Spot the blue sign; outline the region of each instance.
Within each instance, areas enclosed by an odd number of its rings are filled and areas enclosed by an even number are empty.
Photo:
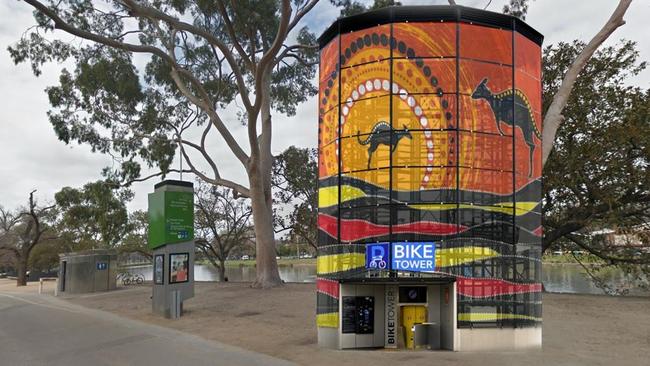
[[[389,251],[389,243],[382,243],[380,244],[368,244],[366,247],[366,268],[371,269],[386,269],[387,265],[389,261],[388,257]]]
[[[392,243],[391,269],[398,270],[418,272],[435,270],[435,243],[431,242],[402,242],[398,243]]]
[[[108,267],[108,263],[104,262],[96,262],[97,270],[106,270]]]

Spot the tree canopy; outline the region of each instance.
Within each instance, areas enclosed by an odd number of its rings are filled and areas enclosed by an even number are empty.
[[[127,189],[116,190],[110,185],[102,181],[86,183],[82,188],[65,187],[55,194],[55,198],[60,214],[57,227],[61,234],[68,240],[76,244],[78,248],[82,247],[95,248],[115,248],[124,238],[130,232],[129,217],[126,205],[133,197],[133,192]]]
[[[580,74],[564,112],[565,120],[558,131],[555,147],[544,169],[544,204],[545,220],[544,249],[559,243],[570,243],[602,259],[608,264],[623,266],[631,265],[638,270],[650,271],[650,251],[638,251],[642,249],[594,239],[589,233],[605,228],[632,234],[647,231],[644,227],[650,222],[650,123],[650,90],[630,85],[629,80],[647,67],[646,62],[641,62],[634,42],[623,41],[619,44],[598,50]],[[547,107],[561,83],[562,77],[572,61],[585,45],[581,42],[561,43],[546,48],[544,54],[543,104]],[[645,246],[650,248],[646,237]]]
[[[275,215],[277,229],[280,233],[287,231],[290,238],[295,242],[309,244],[312,248],[317,249],[317,229],[318,199],[317,186],[318,182],[317,169],[317,149],[291,147],[276,157],[273,168],[273,184],[276,189],[275,198],[277,202]]]

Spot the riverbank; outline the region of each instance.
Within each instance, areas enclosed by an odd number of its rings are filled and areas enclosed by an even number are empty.
[[[383,351],[335,351],[319,349],[316,344],[315,309],[315,284],[289,284],[280,289],[268,290],[251,289],[246,283],[196,283],[196,297],[185,303],[186,314],[180,319],[172,321],[151,315],[151,287],[146,285],[107,293],[83,295],[67,298],[73,303],[114,313],[118,315],[172,328],[196,335],[289,360],[306,365],[332,365],[343,366],[408,364],[413,365],[462,365],[479,364],[483,366],[520,365],[639,365],[647,363],[647,353],[650,348],[650,298],[625,297],[627,298],[588,295],[544,294],[543,351],[521,353],[505,352],[476,353]]]

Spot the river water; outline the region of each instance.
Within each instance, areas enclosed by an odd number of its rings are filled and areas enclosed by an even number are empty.
[[[602,290],[597,287],[584,273],[583,269],[577,264],[543,264],[542,281],[547,292],[591,294],[603,294]],[[295,265],[279,265],[280,277],[286,282],[315,282],[316,276],[316,265],[297,264]],[[230,281],[239,282],[249,282],[255,279],[255,266],[226,266],[226,275]],[[195,266],[195,281],[216,281],[218,272],[210,265],[199,264]],[[625,279],[622,273],[618,271],[609,271],[605,276],[608,285],[616,286],[624,283]],[[152,265],[144,265],[146,266],[129,267],[129,271],[134,274],[142,274],[148,282],[152,280]],[[630,289],[630,295],[650,296],[650,292],[634,287]]]

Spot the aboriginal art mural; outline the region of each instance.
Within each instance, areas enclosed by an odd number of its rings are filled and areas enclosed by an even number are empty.
[[[457,281],[458,327],[536,326],[541,322],[541,133],[541,45],[515,31],[459,22],[433,22],[384,24],[336,36],[321,48],[319,95],[319,247],[317,292],[317,322],[320,327],[337,327],[339,323],[339,281],[379,277],[447,277]],[[369,243],[425,241],[436,243],[435,272],[413,273],[365,268],[365,246]]]

